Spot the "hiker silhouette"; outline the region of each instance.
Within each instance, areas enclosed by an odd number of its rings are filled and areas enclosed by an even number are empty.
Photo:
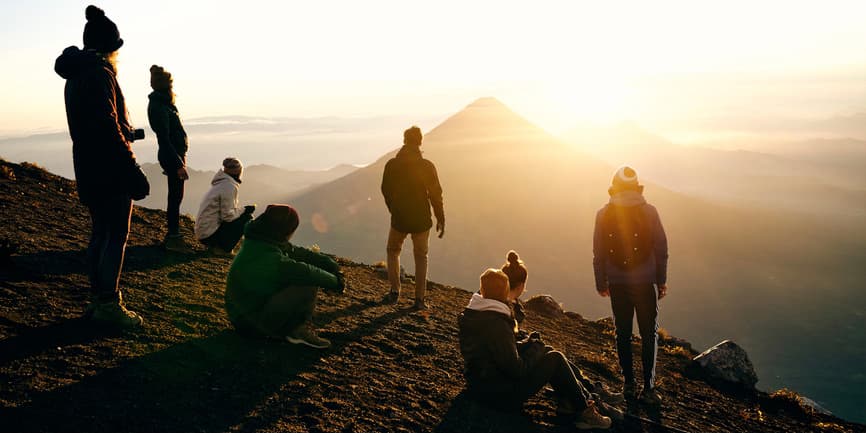
[[[391,289],[385,301],[397,302],[400,290],[400,255],[405,238],[411,234],[415,264],[415,309],[427,309],[425,298],[427,280],[428,260],[429,230],[433,226],[430,209],[431,205],[436,218],[436,229],[441,239],[445,232],[445,218],[443,205],[442,190],[434,164],[423,157],[420,149],[423,137],[420,129],[415,125],[404,131],[404,144],[395,157],[386,162],[383,174],[381,188],[385,203],[391,215],[391,224],[386,248],[388,273]]]
[[[625,383],[623,391],[627,398],[633,399],[639,396],[634,376],[631,346],[633,319],[636,313],[642,343],[643,387],[640,400],[652,405],[660,405],[661,399],[655,387],[655,370],[658,335],[658,301],[666,295],[668,289],[666,284],[668,253],[666,235],[656,208],[646,202],[636,171],[630,167],[621,167],[615,172],[609,189],[610,201],[597,212],[593,241],[593,263],[597,292],[602,296],[610,296],[616,330],[616,344],[619,361]]]
[[[117,54],[124,42],[115,23],[108,18],[103,10],[91,5],[85,9],[86,21],[83,37],[83,50],[73,46],[67,47],[55,62],[55,71],[66,80],[64,95],[69,132],[73,143],[73,163],[79,199],[87,207],[91,217],[91,234],[87,256],[90,286],[92,297],[86,313],[95,321],[123,327],[134,327],[142,324],[143,320],[139,315],[125,308],[119,283],[130,226],[133,199],[143,199],[149,192],[148,180],[139,167],[130,145],[133,140],[144,138],[144,130],[134,128],[130,124],[123,94],[117,80]]]

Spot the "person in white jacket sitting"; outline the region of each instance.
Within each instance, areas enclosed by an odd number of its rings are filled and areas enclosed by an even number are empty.
[[[231,256],[231,252],[242,237],[245,224],[252,219],[252,215],[255,209],[255,204],[242,207],[238,206],[238,194],[243,168],[241,163],[237,158],[227,157],[223,162],[223,168],[217,172],[211,182],[212,186],[205,195],[200,206],[195,223],[195,236],[204,244],[212,254],[220,256]]]

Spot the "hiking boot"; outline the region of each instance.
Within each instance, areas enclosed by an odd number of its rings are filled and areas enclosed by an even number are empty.
[[[599,413],[595,404],[591,403],[580,415],[576,423],[576,427],[579,429],[609,429],[612,423],[610,418],[602,415]]]
[[[622,410],[603,401],[597,401],[598,412],[605,416],[609,417],[612,421],[619,422],[624,421],[624,414]]]
[[[102,303],[95,304],[90,315],[90,319],[96,322],[101,322],[117,326],[123,328],[133,328],[143,325],[143,318],[133,311],[129,310],[119,301],[111,301]]]
[[[315,331],[311,329],[308,324],[303,324],[297,328],[289,335],[285,337],[286,341],[293,344],[302,344],[319,349],[325,349],[330,347],[331,343],[329,340],[319,337]]]
[[[384,296],[381,302],[387,304],[394,304],[398,302],[399,298],[399,292],[394,291],[390,291],[385,297]]]
[[[414,304],[413,306],[413,310],[422,311],[426,310],[430,307],[429,306],[423,299],[416,299]]]
[[[601,400],[607,403],[612,404],[619,404],[624,402],[625,398],[623,393],[618,393],[612,392],[605,388],[601,382],[596,382],[594,387],[595,393]]]
[[[626,382],[623,387],[623,391],[622,393],[625,399],[632,400],[636,399],[638,395],[638,391],[637,386],[635,382]]]
[[[651,388],[645,388],[641,396],[640,401],[645,404],[655,406],[660,406],[662,403],[662,399],[658,393],[655,387]]]
[[[192,254],[194,251],[186,245],[181,235],[170,235],[165,238],[163,245],[166,251],[168,251],[183,254]]]

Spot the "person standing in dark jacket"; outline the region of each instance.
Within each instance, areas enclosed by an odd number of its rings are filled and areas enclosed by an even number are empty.
[[[79,199],[88,208],[92,223],[92,232],[87,254],[93,302],[87,309],[93,320],[127,327],[140,326],[144,321],[138,314],[125,308],[121,292],[118,286],[130,224],[132,196],[138,195],[136,182],[141,182],[140,171],[130,145],[134,139],[143,137],[143,130],[136,130],[130,125],[123,95],[116,79],[116,59],[118,50],[123,44],[116,26],[101,9],[91,5],[86,8],[87,23],[84,30],[84,51],[74,46],[65,49],[55,64],[55,71],[66,80],[65,91],[66,112],[70,135],[73,142],[73,161]]]
[[[166,250],[184,253],[192,252],[184,242],[179,230],[179,222],[180,208],[184,193],[184,182],[189,179],[186,167],[186,155],[188,148],[188,141],[175,104],[175,96],[173,90],[173,82],[171,74],[162,67],[153,64],[150,69],[151,77],[150,82],[153,92],[149,95],[148,114],[149,123],[156,136],[158,144],[158,160],[163,171],[167,178],[168,192],[166,212],[167,216],[167,233],[164,243]]]
[[[577,379],[566,358],[560,351],[550,350],[541,343],[526,342],[535,347],[519,348],[515,338],[516,323],[508,304],[509,280],[503,271],[490,268],[480,276],[480,293],[475,293],[458,320],[460,350],[464,360],[464,373],[468,392],[483,402],[506,410],[519,410],[523,403],[544,387],[547,383],[551,384],[557,397],[557,414],[562,415],[578,415],[577,427],[581,429],[590,428],[610,428],[611,419],[600,414],[590,394]]]
[[[658,313],[658,303],[667,293],[667,275],[668,247],[666,235],[656,208],[646,202],[642,194],[644,187],[639,184],[636,171],[629,167],[621,167],[615,174],[609,189],[610,201],[597,213],[593,241],[593,264],[597,291],[601,297],[610,297],[616,330],[617,353],[624,378],[623,394],[630,399],[638,396],[633,370],[631,343],[633,319],[636,313],[642,343],[643,391],[640,399],[648,404],[658,405],[662,402],[655,387],[655,374],[657,347]]]
[[[386,301],[395,302],[399,299],[400,283],[400,255],[405,238],[411,234],[415,263],[415,309],[427,309],[425,300],[428,260],[429,231],[432,226],[431,205],[436,218],[436,229],[441,239],[444,235],[445,223],[442,190],[434,164],[428,160],[423,158],[421,153],[422,135],[421,131],[416,125],[404,131],[404,146],[398,151],[397,155],[386,163],[381,186],[383,197],[391,215],[391,224],[387,244],[387,257],[388,275],[391,289]]]

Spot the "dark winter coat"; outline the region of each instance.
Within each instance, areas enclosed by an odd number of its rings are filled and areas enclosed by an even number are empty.
[[[156,136],[158,144],[158,160],[162,169],[168,174],[175,172],[180,168],[185,167],[185,158],[188,148],[187,136],[180,119],[177,108],[171,101],[171,97],[167,92],[155,91],[149,95],[148,114],[149,123]]]
[[[612,196],[609,203],[597,212],[593,241],[593,264],[597,290],[614,285],[626,285],[665,284],[667,277],[668,253],[668,244],[665,231],[656,208],[646,202],[641,193],[634,191],[623,191]],[[639,206],[648,230],[648,234],[651,238],[651,253],[647,261],[637,266],[633,269],[623,270],[611,264],[605,246],[605,235],[604,218],[609,206],[621,206],[626,207]]]
[[[244,241],[228,272],[225,298],[228,315],[233,322],[239,318],[257,314],[274,294],[293,286],[309,286],[327,289],[338,289],[340,284],[337,275],[339,268],[338,264],[326,255],[286,243],[278,244],[251,233],[252,222],[246,226]]]
[[[442,190],[435,167],[432,162],[422,157],[419,147],[412,145],[406,145],[401,148],[397,155],[386,163],[382,179],[381,190],[386,204],[391,214],[391,226],[396,230],[403,233],[419,233],[428,230],[432,227],[431,204],[438,222],[445,223],[443,204]]]
[[[529,368],[528,363],[519,355],[514,330],[515,322],[512,316],[503,312],[508,311],[508,306],[501,303],[501,311],[479,308],[477,304],[498,302],[481,298],[480,294],[475,294],[469,305],[458,318],[460,349],[464,359],[464,373],[468,389],[484,393],[500,393],[512,394],[517,383],[526,376]]]
[[[93,51],[83,51],[73,46],[64,50],[55,63],[55,72],[66,80],[65,91],[66,112],[70,135],[73,142],[73,162],[79,197],[83,204],[93,203],[105,197],[129,193],[129,178],[137,171],[135,157],[130,145],[134,130],[129,122],[124,98],[117,81],[113,67]]]

